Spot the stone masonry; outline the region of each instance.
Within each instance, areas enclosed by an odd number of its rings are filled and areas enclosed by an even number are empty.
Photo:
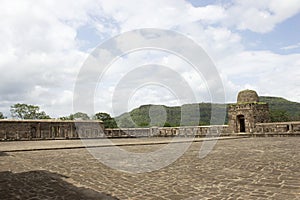
[[[84,138],[92,138],[103,137],[104,133],[104,129],[103,122],[98,120],[79,121],[65,120],[66,121],[58,120],[0,120],[0,139],[5,140],[24,140],[47,139],[59,139]]]
[[[255,132],[255,128],[257,123],[264,123],[269,122],[269,111],[268,104],[263,102],[259,102],[259,98],[256,92],[252,90],[243,90],[245,91],[241,91],[238,95],[237,102],[236,104],[231,104],[228,109],[228,114],[229,132],[232,133],[238,133],[242,132],[251,133]]]

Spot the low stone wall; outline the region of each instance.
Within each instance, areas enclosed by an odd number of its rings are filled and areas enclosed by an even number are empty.
[[[228,126],[226,125],[219,125],[215,126],[196,126],[174,127],[162,127],[140,128],[121,128],[109,129],[105,129],[105,134],[110,137],[125,137],[123,136],[132,137],[172,137],[176,136],[183,137],[203,137],[207,135],[213,136],[228,135]]]
[[[269,136],[282,135],[287,136],[300,135],[300,122],[261,123],[256,124],[254,133],[230,133],[229,129],[227,125],[205,126],[166,127],[136,128],[126,128],[104,129],[102,121],[71,121],[49,120],[0,120],[0,140],[32,140],[55,139],[101,138],[107,137],[109,138],[132,137],[203,137],[208,136],[212,137],[217,136],[240,135],[255,136]]]
[[[44,120],[0,120],[0,140],[34,140],[53,139],[57,139],[100,138],[108,137],[108,138],[131,137],[173,137],[177,136],[182,137],[204,137],[208,135],[212,137],[217,136],[228,135],[228,125],[212,126],[197,126],[175,127],[162,127],[140,128],[128,128],[104,129],[102,121],[76,121]]]
[[[255,132],[254,134],[258,136],[261,135],[300,135],[300,123],[299,121],[297,122],[286,122],[268,123],[257,123],[256,125]]]
[[[91,138],[104,137],[104,129],[102,121],[90,120],[92,121],[75,121],[67,120],[69,121],[53,120],[0,120],[0,140],[28,140],[51,139],[58,139],[87,138]]]

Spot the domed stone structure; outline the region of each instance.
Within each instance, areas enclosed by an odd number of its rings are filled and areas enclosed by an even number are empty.
[[[229,105],[228,110],[228,117],[229,131],[232,133],[236,133],[245,132],[250,133],[254,132],[256,123],[262,123],[269,122],[269,110],[268,105],[267,103],[259,102],[259,97],[257,93],[253,90],[244,90],[238,93],[237,102],[238,103]]]
[[[257,93],[255,92],[257,91],[251,90],[242,90],[244,91],[240,91],[237,98],[237,103],[245,103],[249,102],[247,103],[259,102],[259,97]]]

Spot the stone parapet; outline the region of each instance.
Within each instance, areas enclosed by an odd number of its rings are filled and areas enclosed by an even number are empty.
[[[103,122],[98,120],[75,121],[67,120],[66,121],[60,120],[0,120],[0,140],[29,140],[52,139],[62,139],[85,138],[94,138],[103,137],[104,133],[104,129]]]
[[[255,133],[258,134],[266,134],[270,133],[275,134],[291,134],[289,135],[296,134],[300,134],[300,123],[299,121],[296,121],[292,122],[285,122],[267,123],[258,123],[256,124]]]

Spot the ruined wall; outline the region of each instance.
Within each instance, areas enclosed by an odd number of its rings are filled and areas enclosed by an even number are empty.
[[[126,128],[118,129],[120,128],[110,129],[105,129],[105,132],[107,136],[114,137],[120,137],[124,136],[131,137],[173,137],[177,136],[182,137],[204,137],[208,135],[213,136],[226,135],[228,132],[228,126],[226,125],[221,125],[217,126],[197,126],[175,127],[162,127],[140,128]]]
[[[216,126],[198,126],[176,127],[162,127],[140,128],[104,129],[103,127],[103,123],[98,121],[73,121],[39,120],[0,120],[0,140],[32,140],[55,139],[66,139],[89,138],[102,138],[106,137],[110,138],[127,137],[173,137],[177,136],[182,137],[193,137],[218,136],[225,135],[228,131],[228,126],[224,125]]]
[[[139,137],[208,137],[224,136],[233,135],[230,132],[230,127],[226,125],[212,126],[197,126],[175,127],[161,127],[141,128],[103,129],[103,125],[102,122],[89,122],[85,121],[79,122],[70,121],[66,122],[56,121],[20,121],[0,120],[0,140],[32,140],[55,139],[67,139],[90,138],[102,138],[106,137],[110,138]],[[257,136],[280,135],[300,135],[300,122],[281,122],[279,123],[256,123],[251,135]],[[265,109],[257,109],[261,111]]]
[[[256,124],[259,123],[264,123],[269,122],[270,118],[269,117],[269,108],[267,103],[259,102],[259,98],[257,93],[253,90],[244,90],[239,92],[237,99],[237,103],[229,105],[228,110],[228,120],[229,128],[228,128],[230,133],[240,133],[238,132],[253,133],[255,130]]]
[[[251,133],[254,132],[256,123],[264,123],[269,122],[270,118],[269,117],[269,109],[267,104],[261,103],[246,103],[244,104],[233,104],[228,107],[228,116],[229,132],[232,133],[236,133],[240,132],[240,125],[238,121],[239,120],[239,116],[243,116],[245,120],[245,132]]]
[[[103,137],[104,133],[104,127],[102,121],[71,121],[49,120],[0,120],[0,139],[5,140],[24,140],[47,139],[62,139],[77,138],[81,137],[86,138],[90,138]]]
[[[256,104],[253,109],[254,111],[253,119],[255,124],[258,123],[266,123],[270,121],[269,108],[268,104],[266,103],[258,103],[260,104]]]
[[[256,134],[260,135],[273,134],[292,135],[296,134],[300,134],[300,123],[299,121],[297,122],[285,122],[267,123],[260,123],[256,124],[255,133]]]

